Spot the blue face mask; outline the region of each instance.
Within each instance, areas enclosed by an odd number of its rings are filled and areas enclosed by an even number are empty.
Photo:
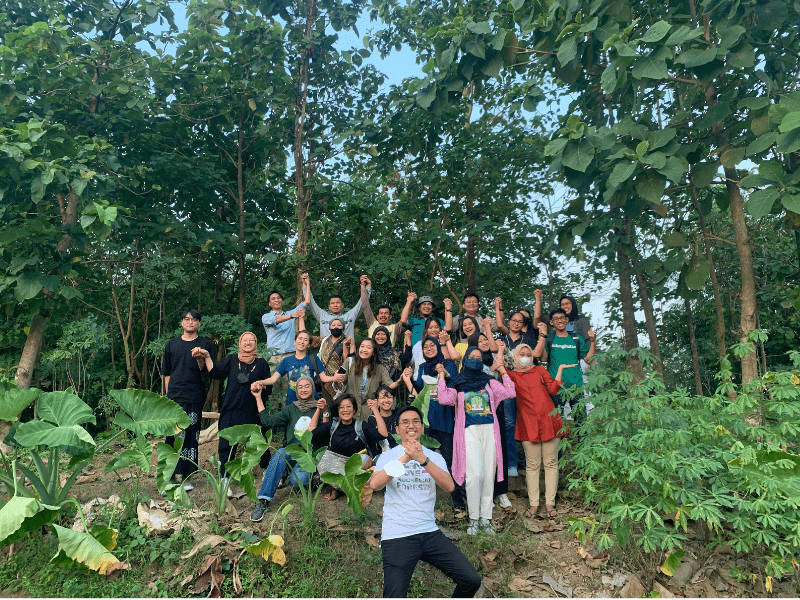
[[[474,371],[483,371],[483,362],[479,359],[469,358],[465,358],[462,366],[466,369]]]

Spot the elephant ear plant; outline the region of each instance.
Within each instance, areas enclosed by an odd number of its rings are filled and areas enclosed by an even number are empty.
[[[111,393],[121,410],[114,422],[122,429],[99,446],[83,425],[96,422],[91,408],[70,389],[46,393],[36,389],[21,389],[7,382],[0,382],[0,419],[13,422],[13,426],[5,442],[14,449],[9,456],[1,456],[0,482],[11,499],[0,508],[0,546],[12,544],[30,532],[54,521],[62,510],[70,504],[75,505],[84,523],[84,532],[77,532],[54,525],[53,529],[59,540],[59,551],[53,559],[59,565],[79,563],[102,574],[109,574],[128,567],[110,553],[116,543],[117,531],[87,527],[79,502],[68,495],[80,472],[117,437],[130,431],[141,437],[148,433],[156,435],[176,434],[189,425],[189,418],[179,406],[167,398],[138,390],[125,390]],[[21,412],[38,398],[37,418],[17,424]],[[115,459],[118,468],[128,460],[141,464],[136,453],[127,450]],[[137,442],[135,450],[141,452],[143,445]]]

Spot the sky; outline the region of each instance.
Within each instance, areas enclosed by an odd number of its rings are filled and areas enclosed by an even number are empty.
[[[568,294],[575,296],[589,295],[589,301],[580,305],[581,314],[588,317],[597,334],[604,339],[621,337],[621,330],[611,324],[605,310],[605,305],[619,288],[618,280],[612,279],[596,285],[589,282],[582,289],[572,290]],[[375,51],[363,62],[373,65],[386,76],[385,90],[394,85],[399,85],[407,78],[424,76],[422,65],[416,64],[416,55],[408,48],[403,47],[400,51],[394,51],[382,60],[379,52]],[[380,28],[380,22],[371,22],[366,14],[357,22],[358,34],[353,31],[339,31],[339,46],[341,50],[365,48],[362,39],[371,32]],[[555,212],[561,209],[568,198],[568,191],[558,183],[552,197],[541,199]],[[176,17],[176,25],[182,30],[188,28],[188,21],[185,14],[185,5],[178,3],[171,4]],[[564,262],[562,276],[570,272],[586,268],[585,264],[572,259]],[[646,344],[646,337],[643,332],[640,336],[640,343]],[[530,295],[533,299],[534,282],[530,282]],[[637,319],[643,321],[643,313],[638,312]],[[539,109],[544,110],[546,106],[542,102]],[[659,307],[654,307],[657,313],[660,313]],[[555,307],[544,307],[545,311]],[[153,30],[160,29],[154,25]]]

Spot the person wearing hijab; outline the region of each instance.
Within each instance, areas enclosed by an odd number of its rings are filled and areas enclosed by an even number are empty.
[[[499,403],[515,395],[514,383],[506,375],[500,383],[483,371],[482,352],[477,346],[469,346],[462,362],[462,371],[447,381],[444,368],[436,367],[439,375],[438,388],[439,402],[444,405],[455,406],[454,451],[452,473],[457,484],[465,483],[470,522],[466,532],[473,535],[482,532],[494,535],[494,530],[490,522],[492,517],[494,481],[503,479],[501,437],[496,410]],[[493,369],[501,365],[502,356],[494,361]]]
[[[453,453],[453,433],[455,422],[455,414],[453,406],[442,406],[438,399],[438,389],[437,385],[438,371],[440,367],[451,377],[455,377],[457,373],[456,365],[444,356],[441,345],[436,337],[430,336],[421,339],[422,361],[419,365],[416,379],[412,379],[413,386],[418,393],[414,405],[420,407],[427,427],[425,433],[440,443],[439,451],[445,459],[448,469],[452,469]],[[452,507],[457,518],[465,517],[465,506],[463,488],[457,484],[455,489],[451,493]]]
[[[253,387],[252,392],[261,422],[264,427],[285,427],[285,445],[274,454],[265,470],[262,482],[257,495],[258,500],[250,518],[252,522],[260,522],[263,518],[284,474],[289,469],[288,481],[296,490],[300,485],[307,486],[311,475],[302,470],[286,451],[284,446],[293,445],[301,446],[298,434],[302,435],[302,430],[307,429],[317,408],[317,400],[314,393],[315,389],[314,381],[309,375],[302,375],[295,381],[296,401],[286,405],[278,412],[270,415],[263,404],[261,387]]]
[[[536,518],[538,513],[540,492],[539,486],[540,470],[544,464],[546,513],[547,518],[555,518],[559,516],[554,506],[558,483],[558,456],[559,440],[565,433],[561,417],[555,409],[551,395],[556,395],[563,384],[561,377],[564,368],[569,368],[576,365],[560,365],[555,379],[551,377],[546,368],[533,364],[534,354],[529,344],[518,344],[513,353],[514,370],[507,370],[504,365],[499,367],[499,372],[513,382],[516,390],[517,404],[517,417],[515,439],[522,441],[526,462],[526,480],[530,505],[529,509],[525,511],[525,518]],[[505,351],[501,346],[501,354]]]
[[[385,367],[390,379],[394,381],[398,379],[402,370],[402,364],[400,358],[401,353],[399,349],[394,348],[391,341],[391,334],[387,327],[380,325],[374,329],[372,336],[373,341],[378,354],[378,362]]]
[[[240,335],[238,342],[239,352],[230,354],[212,368],[209,373],[212,379],[225,380],[225,389],[220,411],[218,426],[220,432],[229,427],[245,424],[259,424],[259,418],[250,388],[253,381],[270,378],[270,369],[266,360],[257,354],[257,338],[253,332],[245,332]],[[219,435],[218,455],[220,464],[220,477],[227,478],[225,465],[236,454],[236,447],[230,445],[229,441]],[[229,495],[233,496],[235,491],[229,486]],[[272,388],[267,386],[267,398]]]

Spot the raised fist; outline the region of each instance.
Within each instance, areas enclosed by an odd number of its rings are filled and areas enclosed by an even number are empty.
[[[452,309],[453,303],[451,299],[449,298],[444,298],[442,302],[446,310],[448,310]]]
[[[537,300],[541,301],[541,300],[543,296],[543,291],[540,289],[535,289],[534,291],[534,295]]]

